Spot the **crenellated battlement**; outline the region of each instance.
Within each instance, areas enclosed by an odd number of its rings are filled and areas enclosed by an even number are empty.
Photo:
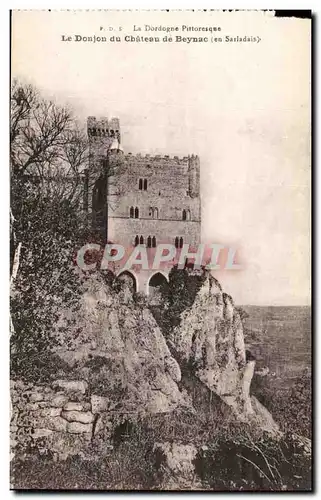
[[[130,152],[124,155],[125,159],[130,160],[135,160],[143,162],[149,161],[152,163],[156,162],[160,162],[164,163],[165,162],[172,163],[174,162],[180,165],[185,165],[192,161],[199,161],[198,155],[190,155],[182,157],[177,156],[163,155],[158,155],[160,154],[154,155],[146,154],[144,155],[140,153],[134,154]]]
[[[98,119],[93,116],[87,117],[87,133],[89,138],[102,137],[109,137],[113,138],[114,137],[120,139],[120,126],[119,119],[114,117],[114,118],[109,119],[105,117]]]

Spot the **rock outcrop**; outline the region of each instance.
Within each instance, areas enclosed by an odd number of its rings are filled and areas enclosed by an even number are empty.
[[[193,305],[181,314],[180,325],[173,330],[169,343],[177,354],[179,359],[189,364],[195,375],[212,391],[222,398],[233,410],[238,419],[245,421],[254,421],[264,430],[276,432],[278,428],[270,414],[255,398],[250,396],[250,386],[255,366],[255,360],[247,359],[241,319],[231,297],[223,292],[221,286],[213,276],[208,274],[203,284],[197,293]]]
[[[61,347],[56,348],[56,353],[70,365],[79,377],[88,381],[92,396],[108,398],[110,411],[121,413],[138,414],[168,412],[179,406],[191,405],[186,393],[182,393],[177,385],[181,377],[180,367],[172,355],[154,318],[144,301],[137,303],[129,287],[124,282],[117,294],[110,286],[101,282],[101,278],[90,278],[87,282],[78,308],[70,318],[70,311],[66,311],[59,325]],[[73,325],[63,328],[67,323]]]
[[[163,443],[155,443],[153,448],[154,454],[161,454],[162,461],[162,465],[166,472],[164,484],[164,489],[169,490],[199,489],[201,485],[200,481],[196,480],[194,461],[199,450],[192,444],[182,444],[171,442],[165,442]]]
[[[231,407],[236,418],[244,422],[254,423],[257,428],[276,433],[277,427],[268,411],[250,394],[250,387],[255,365],[255,360],[247,360],[240,316],[230,297],[222,292],[220,284],[209,274],[196,294],[193,304],[182,312],[179,323],[166,341],[145,299],[134,295],[125,283],[117,290],[103,282],[101,277],[93,276],[86,281],[83,292],[75,308],[64,311],[56,327],[56,344],[54,350],[69,368],[58,369],[48,386],[13,382],[12,391],[13,414],[12,425],[13,449],[17,443],[24,447],[31,444],[39,448],[42,441],[46,443],[44,447],[63,457],[69,454],[81,453],[89,447],[101,443],[105,448],[112,445],[112,435],[117,426],[129,421],[136,421],[145,416],[185,409],[193,412],[192,397],[181,385],[181,363],[189,366],[194,377]],[[177,448],[174,455],[185,452]]]

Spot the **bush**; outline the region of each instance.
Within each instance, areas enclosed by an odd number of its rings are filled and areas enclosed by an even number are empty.
[[[208,450],[200,451],[195,460],[195,470],[203,483],[207,483],[210,489],[218,491],[311,491],[311,470],[310,459],[305,457],[288,434],[284,439],[278,442],[266,436],[255,442],[247,436],[240,436],[236,439],[219,440],[210,446]]]
[[[73,257],[77,244],[77,232],[75,226],[77,218],[71,209],[67,210],[65,205],[60,209],[48,202],[40,207],[35,207],[35,212],[30,216],[29,227],[31,234],[24,242],[20,258],[19,272],[14,282],[11,294],[11,316],[14,328],[11,337],[11,376],[24,379],[33,376],[31,367],[34,363],[34,369],[38,374],[37,361],[43,359],[50,359],[52,349],[57,343],[55,327],[59,319],[63,308],[74,309],[78,307],[78,300],[81,292],[82,278],[77,274],[73,261]],[[44,365],[47,373],[51,366],[50,360],[48,366]],[[65,225],[63,232],[62,228],[62,219]]]
[[[184,444],[194,444],[199,451],[194,461],[195,471],[200,489],[218,491],[311,491],[311,465],[310,457],[303,453],[294,435],[288,434],[278,441],[266,435],[254,439],[245,425],[229,425],[223,428],[214,427],[200,415],[189,412],[177,412],[146,417],[135,422],[124,421],[115,428],[112,438],[113,449],[109,448],[103,455],[98,455],[93,445],[91,454],[86,461],[78,456],[69,457],[65,462],[55,461],[52,456],[35,452],[24,460],[14,459],[12,469],[12,481],[15,488],[61,489],[130,490],[154,490],[167,488],[168,479],[175,480],[167,466],[165,454],[154,444],[164,442],[172,442]]]
[[[204,268],[200,274],[194,274],[187,268],[179,269],[177,265],[171,269],[169,276],[169,283],[162,284],[159,288],[161,300],[159,307],[151,307],[152,312],[166,338],[174,328],[179,325],[181,320],[180,316],[182,312],[191,307],[199,290],[205,281],[208,275]]]
[[[280,424],[281,428],[284,432],[290,432],[298,434],[311,439],[312,435],[312,405],[311,382],[311,375],[307,372],[303,372],[294,382],[291,390],[276,390],[268,386],[265,379],[261,377],[254,377],[252,384],[251,390],[273,415],[276,421]]]

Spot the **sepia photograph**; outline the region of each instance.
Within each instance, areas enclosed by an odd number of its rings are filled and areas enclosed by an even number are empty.
[[[312,11],[235,10],[194,10],[11,10],[10,173],[10,490],[222,492],[312,492],[311,203],[311,78]]]

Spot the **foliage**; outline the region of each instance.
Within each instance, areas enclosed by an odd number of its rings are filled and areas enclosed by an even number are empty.
[[[171,332],[173,328],[179,325],[181,320],[180,316],[183,311],[192,306],[197,293],[206,279],[207,275],[204,268],[201,273],[195,274],[191,273],[188,268],[181,269],[180,270],[176,264],[171,270],[169,274],[169,282],[163,284],[159,287],[162,299],[160,305],[156,308],[151,307],[154,315],[165,336],[166,336]]]
[[[196,471],[202,481],[208,484],[211,489],[223,491],[311,491],[311,468],[310,459],[302,454],[289,434],[278,441],[270,438],[266,435],[254,442],[249,435],[245,435],[223,440],[219,439],[210,445],[205,452],[201,450],[195,460]]]
[[[249,315],[245,310],[244,308],[240,307],[235,307],[236,311],[239,313],[241,321],[244,322],[242,321],[246,319],[250,316]]]
[[[309,438],[312,438],[312,406],[311,383],[311,375],[305,370],[301,375],[297,377],[292,386],[289,390],[276,390],[268,385],[264,377],[254,377],[251,390],[273,415],[276,421],[280,423],[282,430],[286,432],[293,432]]]
[[[12,178],[19,179],[33,176],[37,178],[37,191],[41,196],[45,192],[47,197],[64,198],[71,200],[74,196],[78,186],[78,180],[82,167],[86,164],[88,157],[87,142],[83,131],[78,127],[70,108],[57,105],[54,101],[43,98],[35,88],[30,85],[26,85],[14,79],[11,92],[11,120],[10,137],[11,143],[10,154]],[[70,182],[63,182],[67,177]]]
[[[134,423],[126,421],[116,427],[111,441],[112,445],[105,446],[105,453],[98,457],[93,446],[90,459],[84,460],[77,456],[70,457],[65,461],[53,461],[52,457],[31,455],[25,460],[15,459],[12,471],[13,481],[16,488],[30,488],[124,490],[128,489],[141,490],[167,489],[169,479],[174,480],[173,472],[167,468],[165,454],[154,448],[156,443],[167,442],[183,443],[196,445],[198,453],[194,461],[195,471],[199,486],[202,490],[226,491],[311,491],[311,472],[310,459],[302,454],[295,440],[288,434],[278,441],[265,434],[254,439],[244,425],[224,426],[220,429],[211,427],[202,420],[202,415],[184,411],[144,417]]]
[[[51,335],[53,326],[58,319],[60,307],[69,305],[76,306],[80,283],[80,279],[76,272],[73,261],[76,249],[84,239],[83,222],[80,216],[79,207],[82,183],[81,170],[87,160],[87,143],[70,110],[44,98],[31,86],[14,81],[12,86],[11,103],[11,246],[10,252],[12,275],[11,298],[11,318],[12,322],[11,349],[11,362],[12,376],[30,377],[35,378],[40,376],[39,365],[47,366],[44,375],[54,363],[54,359],[50,355],[50,349],[54,342]]]
[[[21,376],[27,373],[31,374],[33,363],[43,355],[47,355],[54,343],[54,339],[52,335],[53,327],[59,318],[62,307],[77,307],[77,301],[80,291],[81,279],[77,274],[72,260],[75,249],[74,243],[69,238],[68,241],[63,231],[73,230],[68,213],[61,215],[59,225],[70,222],[70,226],[58,232],[54,232],[54,224],[51,220],[52,214],[48,206],[42,211],[42,215],[33,213],[31,224],[31,236],[25,240],[20,262],[19,271],[11,293],[11,314],[14,325],[14,331],[11,336],[12,354],[11,358],[13,374]]]

